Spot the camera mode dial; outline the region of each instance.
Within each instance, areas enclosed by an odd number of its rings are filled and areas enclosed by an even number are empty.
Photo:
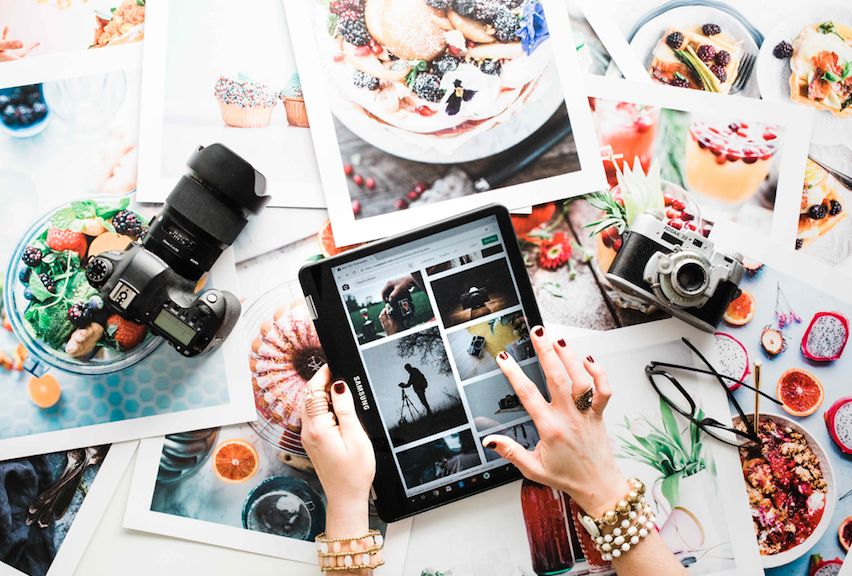
[[[101,257],[95,257],[89,261],[86,267],[86,276],[89,281],[93,283],[100,283],[106,280],[111,275],[113,266],[109,260]]]
[[[727,254],[732,259],[738,262],[742,263],[744,258],[744,256],[741,252],[737,251],[733,251]]]
[[[660,221],[665,221],[665,216],[664,212],[658,209],[654,208],[647,208],[645,213],[655,218]]]

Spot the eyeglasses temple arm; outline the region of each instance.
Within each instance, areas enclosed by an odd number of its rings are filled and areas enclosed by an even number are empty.
[[[681,369],[683,370],[696,372],[709,375],[714,375],[714,373],[710,371],[704,370],[698,368],[662,362],[653,361],[649,364],[653,368],[658,366]],[[720,377],[737,383],[757,393],[778,405],[784,405],[780,401],[761,391],[756,390],[755,388],[741,381],[729,376],[723,374],[719,374]]]

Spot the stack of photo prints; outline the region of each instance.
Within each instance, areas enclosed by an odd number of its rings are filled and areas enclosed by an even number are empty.
[[[690,575],[830,576],[841,573],[852,539],[852,355],[847,345],[852,314],[852,6],[847,1],[736,0],[203,0],[4,0],[0,5],[0,189],[4,218],[0,244],[0,574],[59,576],[93,570],[106,542],[131,548],[140,531],[171,537],[169,554],[179,554],[185,540],[262,555],[285,572],[316,561],[315,536],[325,531],[328,498],[300,438],[302,390],[327,360],[296,276],[299,265],[495,203],[509,208],[516,238],[499,236],[440,257],[414,257],[342,288],[343,305],[406,498],[436,498],[468,478],[508,463],[481,442],[499,433],[534,451],[540,433],[496,361],[505,351],[546,397],[550,396],[531,339],[509,254],[517,241],[547,332],[605,367],[614,393],[604,416],[611,447],[623,474],[644,481],[661,537]],[[84,272],[91,257],[141,241],[198,145],[225,144],[265,176],[270,205],[194,286],[232,292],[242,300],[241,319],[220,348],[188,358],[147,329],[110,313]],[[615,574],[577,519],[578,506],[568,494],[518,480],[393,523],[382,522],[371,503],[370,526],[383,534],[387,574],[410,576]],[[741,253],[745,274],[713,335],[622,289],[608,272],[630,237],[635,218],[651,208],[663,214],[664,224],[699,239],[711,251]],[[645,376],[652,361],[707,370],[685,337],[728,381],[728,390],[701,372],[678,370],[676,381],[700,415],[743,430],[756,412],[754,363],[762,362],[758,451],[719,442],[672,407],[673,388]],[[100,522],[134,454],[138,454],[121,527]],[[141,548],[132,562],[147,572],[159,568]]]

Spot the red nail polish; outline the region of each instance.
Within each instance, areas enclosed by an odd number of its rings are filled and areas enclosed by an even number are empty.
[[[559,339],[557,342],[557,344],[561,347],[565,347],[566,345],[566,343],[564,339]]]
[[[498,357],[502,360],[506,360],[508,359],[508,355],[505,351],[501,351],[498,355]]]
[[[544,331],[542,327],[538,327],[535,331],[535,335],[539,337],[541,337],[544,335]]]
[[[591,355],[590,355],[585,358],[591,363],[594,363],[595,361]]]
[[[486,446],[488,449],[492,449],[492,450],[496,448],[496,444],[495,442],[491,442]]]
[[[334,383],[334,390],[336,394],[344,394],[346,385],[343,381],[339,381]]]

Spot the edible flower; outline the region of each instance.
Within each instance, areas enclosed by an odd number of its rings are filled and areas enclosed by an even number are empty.
[[[544,13],[544,9],[539,0],[530,0],[523,5],[520,20],[520,28],[517,33],[521,40],[522,47],[525,53],[529,55],[549,37],[549,31]]]
[[[564,233],[560,232],[554,235],[552,239],[542,241],[538,258],[538,262],[541,267],[550,270],[555,270],[568,262],[572,253],[572,247],[570,239],[566,238]]]

